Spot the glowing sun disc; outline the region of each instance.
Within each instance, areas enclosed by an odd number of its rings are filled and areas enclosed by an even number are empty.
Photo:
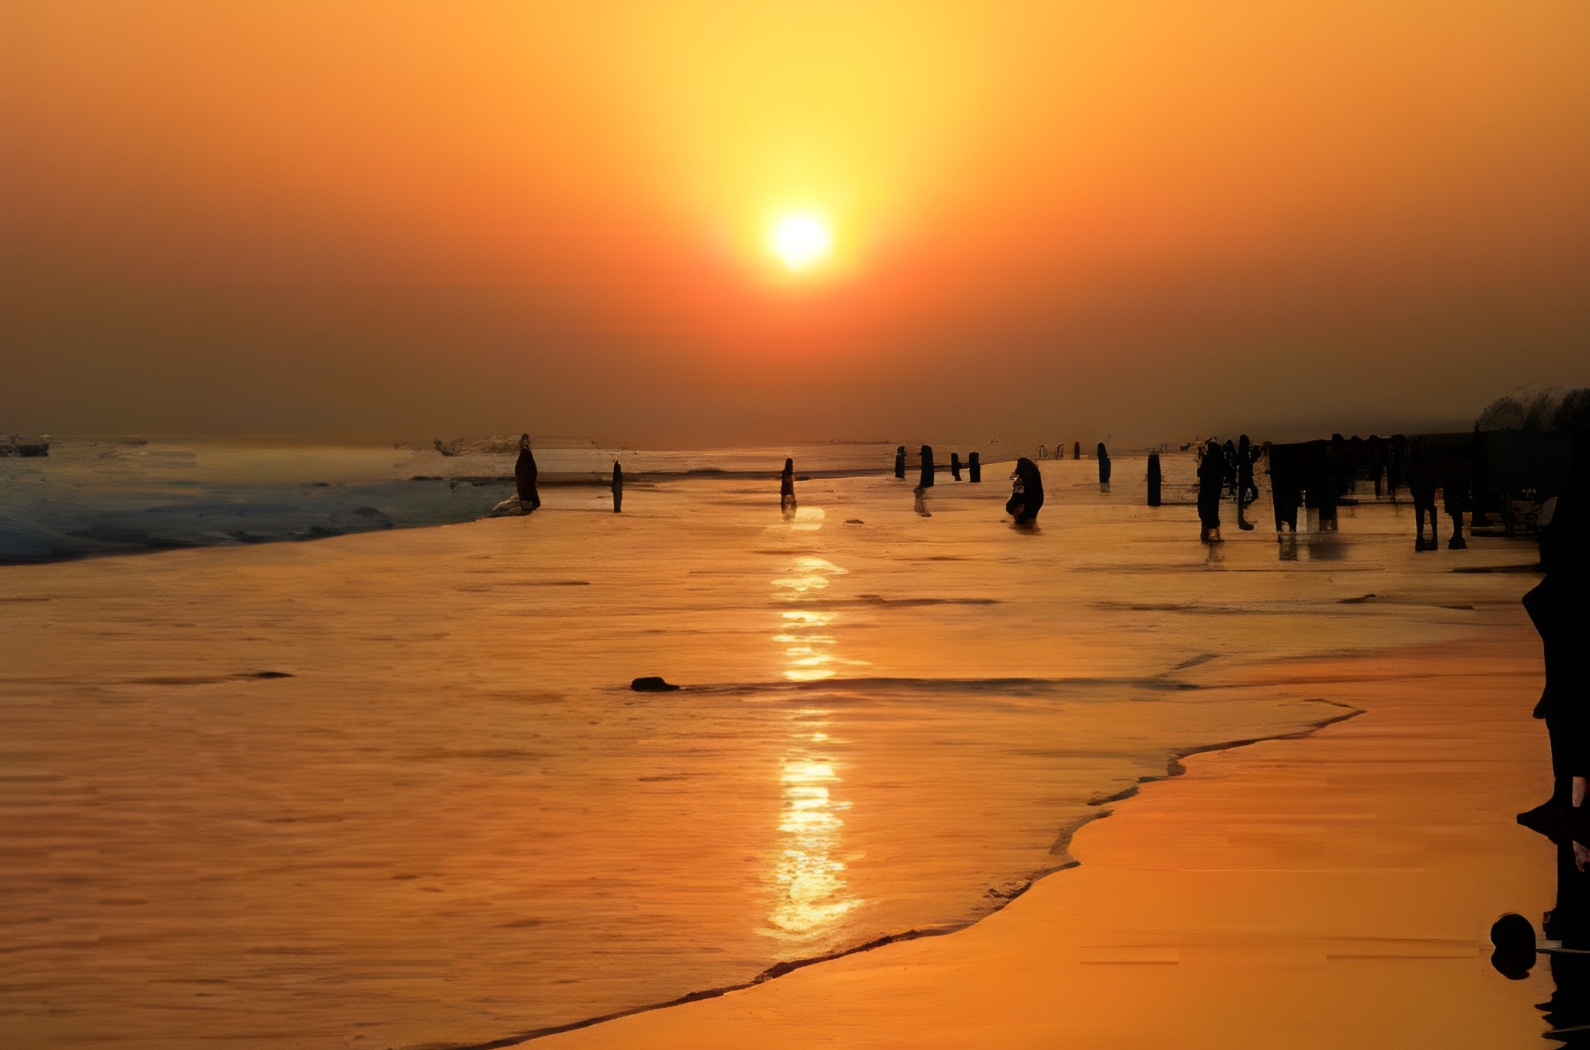
[[[770,245],[774,253],[781,258],[789,270],[803,270],[815,265],[828,255],[833,243],[832,232],[826,223],[815,215],[803,212],[785,215],[775,223],[771,232]]]

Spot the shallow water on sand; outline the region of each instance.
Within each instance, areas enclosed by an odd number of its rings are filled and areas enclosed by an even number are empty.
[[[1117,460],[1115,493],[1100,495],[1090,461],[1044,463],[1050,497],[1037,532],[1014,531],[1002,514],[1007,466],[980,486],[940,482],[918,518],[907,486],[888,477],[807,482],[796,517],[779,516],[774,488],[734,479],[680,480],[633,493],[620,516],[593,490],[559,491],[532,517],[338,539],[5,569],[0,578],[0,625],[9,649],[1,674],[0,921],[6,948],[0,1024],[20,1044],[372,1046],[479,1043],[750,980],[773,965],[856,947],[882,936],[963,925],[1003,904],[1034,876],[1066,864],[1068,832],[1189,750],[1301,730],[1345,713],[1321,689],[1224,687],[1222,669],[1263,660],[1443,640],[1468,626],[1477,600],[1455,568],[1531,561],[1533,549],[1481,542],[1471,552],[1413,555],[1406,513],[1386,505],[1343,510],[1341,534],[1306,538],[1298,562],[1282,562],[1267,530],[1203,549],[1191,507],[1141,507],[1141,461]],[[686,685],[679,693],[634,694],[628,680],[652,673]]]

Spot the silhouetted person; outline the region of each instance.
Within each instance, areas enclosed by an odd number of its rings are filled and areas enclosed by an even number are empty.
[[[515,475],[516,489],[521,505],[531,511],[539,508],[540,502],[537,487],[537,466],[530,447],[530,440],[528,434],[522,434],[519,445],[520,450],[515,467]]]
[[[980,455],[976,451],[969,453],[967,464],[970,483],[980,483],[981,477]]]
[[[1374,488],[1375,499],[1380,499],[1384,494],[1384,482],[1387,458],[1385,441],[1377,435],[1372,434],[1367,442],[1368,456]]]
[[[1545,688],[1533,712],[1546,720],[1554,778],[1552,798],[1545,804],[1519,816],[1519,822],[1549,836],[1559,845],[1559,875],[1576,888],[1569,896],[1579,909],[1575,919],[1582,934],[1589,922],[1585,868],[1590,865],[1590,808],[1585,799],[1590,773],[1590,652],[1584,641],[1590,634],[1590,434],[1575,432],[1569,476],[1548,523],[1540,530],[1540,555],[1544,578],[1522,601],[1542,640]],[[1559,916],[1567,924],[1569,915]]]
[[[615,461],[613,467],[611,485],[613,501],[613,509],[616,514],[621,512],[623,486],[623,471],[620,463]]]
[[[1390,496],[1395,502],[1398,488],[1405,484],[1405,474],[1407,459],[1407,448],[1408,444],[1406,435],[1398,434],[1390,438],[1387,460],[1387,489]]]
[[[1012,515],[1017,526],[1032,526],[1044,501],[1044,492],[1040,472],[1032,460],[1023,457],[1018,459],[1015,470],[1012,475],[1013,483],[1012,494],[1006,504],[1006,513]]]
[[[1233,496],[1237,496],[1237,449],[1234,443],[1229,439],[1222,445],[1222,454],[1225,472],[1224,486]]]
[[[794,474],[792,458],[787,457],[781,474],[780,487],[780,497],[781,509],[786,516],[792,515],[796,508],[796,500],[794,488]]]
[[[1217,441],[1210,439],[1204,446],[1197,471],[1199,485],[1197,505],[1200,522],[1200,539],[1204,544],[1221,542],[1219,511],[1225,472],[1223,451]]]
[[[896,453],[894,469],[894,476],[898,479],[904,479],[906,471],[906,448],[903,446],[899,446]]]
[[[958,452],[952,452],[950,459],[950,468],[953,480],[957,481],[961,481],[961,463]]]
[[[1253,481],[1253,467],[1259,456],[1259,450],[1252,445],[1247,435],[1242,433],[1235,450],[1237,513],[1239,530],[1251,531],[1255,526],[1245,519],[1245,508],[1258,499],[1258,493]]]
[[[1073,460],[1080,460],[1080,441],[1074,441],[1073,446]]]
[[[1414,505],[1416,521],[1416,551],[1437,550],[1439,542],[1439,529],[1436,505],[1436,486],[1432,483],[1413,475],[1409,485],[1411,498]],[[1428,514],[1431,537],[1427,545],[1424,538],[1425,528],[1425,519]]]
[[[1463,533],[1463,516],[1467,503],[1467,481],[1455,476],[1448,476],[1442,483],[1444,508],[1452,522],[1453,531],[1447,545],[1449,550],[1467,549]],[[1432,532],[1434,527],[1432,515]]]
[[[1097,449],[1098,471],[1101,492],[1108,492],[1111,472],[1111,466],[1109,456],[1104,442],[1098,442]]]
[[[1161,497],[1162,479],[1160,458],[1159,453],[1149,453],[1147,468],[1147,505],[1151,507],[1161,507]]]
[[[925,491],[934,485],[934,474],[933,451],[931,446],[923,445],[920,452],[921,464],[921,471],[919,484],[914,490],[916,512],[924,516],[931,516],[925,505]]]

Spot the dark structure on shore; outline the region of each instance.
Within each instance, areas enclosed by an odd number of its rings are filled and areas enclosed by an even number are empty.
[[[1111,473],[1111,465],[1108,453],[1104,442],[1099,442],[1097,446],[1098,474],[1101,492],[1108,492]]]
[[[906,450],[905,446],[898,446],[896,454],[894,468],[894,476],[898,479],[904,479],[906,474]]]
[[[950,459],[950,469],[953,480],[957,481],[961,481],[961,461],[958,452],[952,452]]]
[[[1151,507],[1161,507],[1162,474],[1159,452],[1149,453],[1147,467],[1147,505]]]
[[[974,451],[968,454],[967,466],[970,483],[980,483],[981,479],[981,470],[980,457],[979,453]]]

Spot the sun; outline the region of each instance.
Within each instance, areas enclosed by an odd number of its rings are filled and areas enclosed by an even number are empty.
[[[817,265],[829,254],[833,244],[832,230],[824,219],[810,212],[794,212],[779,217],[771,228],[769,242],[771,249],[791,271],[805,270]]]

